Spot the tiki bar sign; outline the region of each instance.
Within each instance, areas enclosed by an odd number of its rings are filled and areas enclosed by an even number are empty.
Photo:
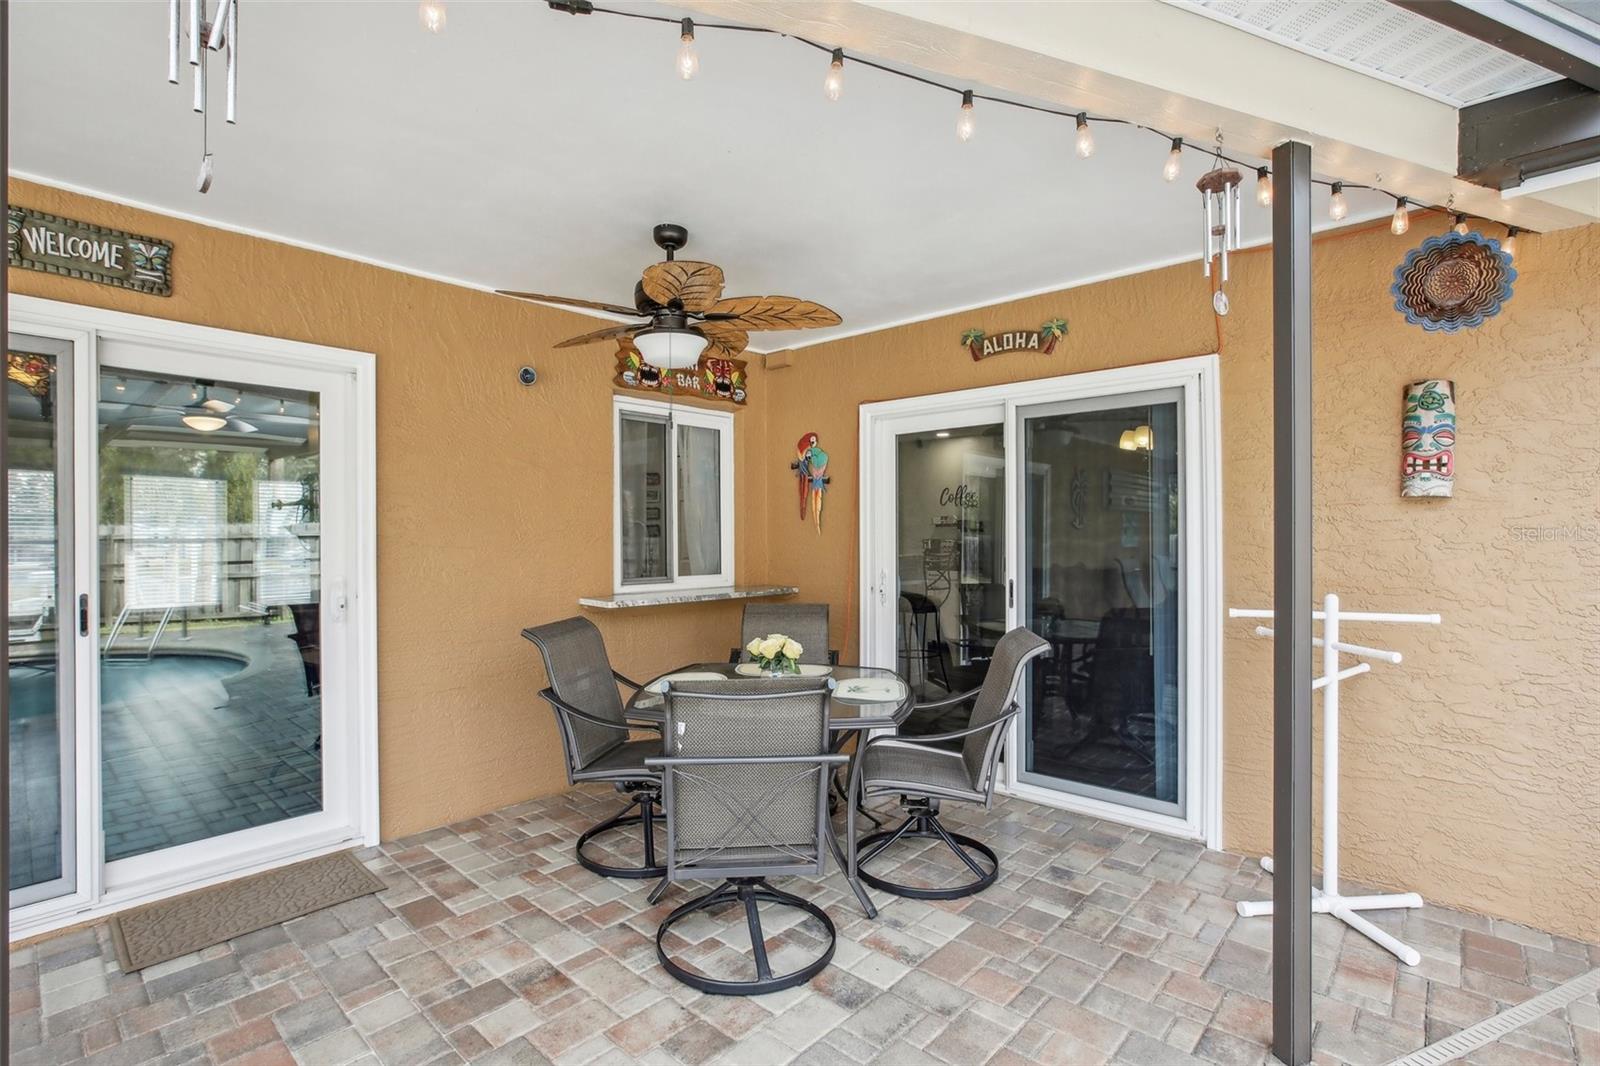
[[[11,266],[87,280],[156,295],[169,296],[172,243],[47,214],[27,208],[8,207],[6,226],[8,260]]]
[[[962,334],[961,342],[969,351],[975,361],[1001,354],[1020,351],[1033,351],[1048,355],[1052,354],[1057,341],[1067,333],[1067,322],[1063,319],[1053,319],[1034,330],[1020,330],[1006,332],[990,336],[978,329],[969,329]]]
[[[626,346],[619,349],[614,383],[624,388],[638,391],[688,394],[739,405],[745,404],[747,396],[746,362],[742,360],[703,357],[695,367],[678,370],[665,370],[643,361],[636,349]]]

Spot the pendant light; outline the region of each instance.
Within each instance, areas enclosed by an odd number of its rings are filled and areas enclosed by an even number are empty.
[[[1162,168],[1162,176],[1166,182],[1173,182],[1181,172],[1183,138],[1173,138],[1168,156]]]
[[[1273,186],[1270,171],[1265,165],[1257,169],[1255,197],[1259,205],[1263,207],[1270,207],[1273,199]]]
[[[677,55],[676,68],[679,75],[683,80],[693,79],[699,68],[699,61],[695,46],[694,26],[692,18],[682,18],[681,24],[680,48]]]
[[[843,73],[844,57],[842,48],[833,49],[829,69],[824,82],[825,98],[835,103],[841,98],[844,84],[844,77]]]
[[[1331,193],[1328,210],[1329,218],[1334,221],[1341,221],[1347,217],[1349,208],[1343,189],[1343,183],[1334,181],[1331,188]]]
[[[1410,223],[1408,207],[1408,202],[1403,196],[1396,200],[1396,205],[1391,222],[1391,232],[1396,235],[1404,235],[1409,229]]]
[[[972,90],[964,90],[957,121],[956,130],[959,140],[963,142],[969,141],[975,132],[974,99],[974,94]]]
[[[1076,117],[1076,132],[1075,147],[1077,155],[1081,158],[1088,158],[1093,155],[1095,148],[1094,138],[1089,126],[1086,113],[1079,113]]]

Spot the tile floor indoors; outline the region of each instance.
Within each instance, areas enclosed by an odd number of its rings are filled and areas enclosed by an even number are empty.
[[[574,836],[618,806],[611,792],[588,788],[520,805],[360,853],[389,889],[129,976],[118,971],[105,925],[68,932],[11,953],[13,1063],[312,1063],[805,1063],[1258,1063],[1267,1059],[1270,921],[1238,919],[1232,901],[1271,890],[1252,860],[1007,799],[990,811],[951,808],[947,821],[990,843],[1003,858],[1003,879],[980,896],[936,905],[879,895],[879,920],[864,919],[840,878],[782,883],[821,902],[840,930],[835,962],[808,986],[761,998],[706,997],[670,979],[656,963],[653,941],[657,919],[688,896],[681,885],[650,909],[647,883],[601,880],[573,862]],[[1330,918],[1316,924],[1317,1061],[1383,1063],[1600,964],[1600,947],[1432,906],[1379,919],[1419,947],[1424,963],[1411,970]],[[1600,1001],[1590,996],[1477,1052],[1467,1061],[1492,1064],[1600,1062]],[[749,949],[743,921],[685,921],[676,949],[711,970]],[[809,944],[811,930],[774,922],[787,951]],[[898,877],[935,876],[908,844]]]

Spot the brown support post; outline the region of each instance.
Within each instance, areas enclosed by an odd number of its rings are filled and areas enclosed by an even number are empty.
[[[1274,629],[1273,854],[1274,858],[1272,983],[1274,1055],[1289,1066],[1310,1062],[1312,1049],[1311,883],[1312,743],[1312,681],[1311,250],[1311,150],[1308,144],[1290,141],[1276,146],[1272,158],[1274,434]]]

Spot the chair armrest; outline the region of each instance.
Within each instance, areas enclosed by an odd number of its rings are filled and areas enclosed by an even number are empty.
[[[1020,706],[1013,703],[1010,708],[991,722],[948,733],[910,736],[897,734],[872,737],[866,742],[868,747],[878,743],[894,743],[916,745],[930,745],[962,738],[992,729],[1006,723],[1020,712]]]
[[[632,680],[615,670],[611,671],[614,680],[637,691],[643,688],[641,684]]]
[[[795,764],[819,764],[835,766],[846,765],[851,757],[844,754],[820,754],[814,755],[770,756],[702,756],[698,757],[664,756],[646,758],[643,763],[651,769],[677,766],[750,765]]]
[[[981,689],[973,689],[966,692],[955,694],[938,700],[918,703],[913,706],[912,710],[925,709],[937,709],[957,705],[972,699],[978,695]]]
[[[640,729],[654,729],[661,732],[662,724],[650,722],[624,722],[620,723],[609,721],[587,713],[564,701],[550,688],[545,688],[539,695],[557,709],[559,713],[570,715],[590,724],[626,732],[630,732]]]

